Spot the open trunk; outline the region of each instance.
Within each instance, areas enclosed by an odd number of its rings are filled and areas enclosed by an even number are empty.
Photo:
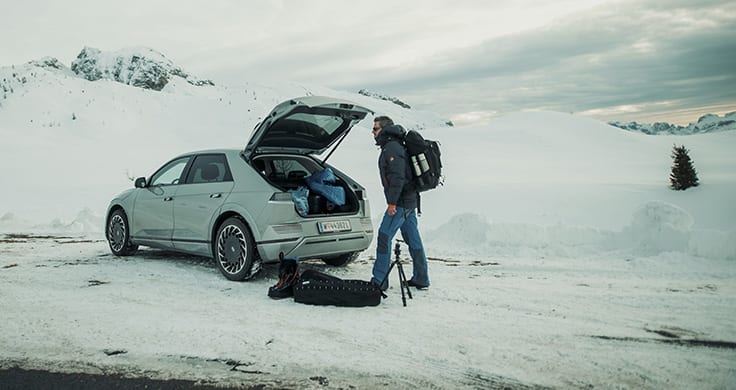
[[[313,96],[307,96],[289,100],[276,106],[254,130],[244,149],[243,155],[248,162],[258,154],[277,153],[285,153],[305,155],[320,155],[330,147],[339,143],[345,137],[352,127],[364,119],[371,110],[351,102],[327,97]]]
[[[291,190],[296,190],[300,188],[309,188],[306,178],[326,168],[308,156],[290,155],[270,155],[266,154],[255,157],[252,161],[253,166],[268,182],[286,193]],[[333,169],[337,181],[330,185],[342,187],[345,193],[345,205],[334,205],[329,202],[326,197],[314,190],[310,189],[307,198],[308,209],[307,216],[318,216],[348,214],[354,214],[358,212],[360,207],[359,203],[362,193],[354,183],[338,171]]]

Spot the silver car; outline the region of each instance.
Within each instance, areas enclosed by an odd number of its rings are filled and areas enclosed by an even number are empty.
[[[345,174],[317,158],[331,147],[336,148],[352,127],[372,112],[351,102],[324,97],[310,96],[290,100],[279,104],[254,130],[250,140],[244,149],[199,151],[180,155],[165,164],[149,177],[136,179],[135,187],[116,196],[109,204],[106,220],[106,236],[112,253],[121,256],[133,254],[141,245],[212,257],[224,276],[232,280],[250,279],[259,271],[263,262],[277,262],[281,253],[288,258],[318,258],[331,265],[345,265],[369,246],[374,235],[365,188]],[[310,190],[306,202],[308,207],[297,208],[303,198],[294,200],[294,190],[308,188],[306,177],[330,168],[337,180],[329,184],[344,189],[345,201],[341,206],[327,201],[319,192]]]

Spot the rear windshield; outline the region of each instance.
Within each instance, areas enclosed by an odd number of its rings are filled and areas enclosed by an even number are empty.
[[[298,122],[303,122],[305,127],[312,128],[317,127],[322,129],[326,134],[333,134],[344,122],[342,118],[336,116],[318,115],[303,113],[296,113],[287,117],[286,120]]]
[[[285,117],[278,120],[272,124],[259,143],[259,147],[283,147],[319,150],[326,148],[351,126],[358,122],[365,115],[331,109],[315,108],[311,109],[305,108],[303,112],[296,111]]]

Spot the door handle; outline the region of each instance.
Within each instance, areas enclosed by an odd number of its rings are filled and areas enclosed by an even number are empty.
[[[173,197],[167,197],[163,198],[163,201],[172,201],[173,199]]]
[[[211,194],[210,197],[211,198],[220,198],[222,194],[220,193],[213,193],[215,194]]]

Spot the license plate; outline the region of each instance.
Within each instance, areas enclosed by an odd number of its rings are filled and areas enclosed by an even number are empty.
[[[350,221],[346,220],[340,220],[338,221],[334,221],[318,222],[318,227],[319,233],[328,233],[346,231],[350,231],[351,229]]]

